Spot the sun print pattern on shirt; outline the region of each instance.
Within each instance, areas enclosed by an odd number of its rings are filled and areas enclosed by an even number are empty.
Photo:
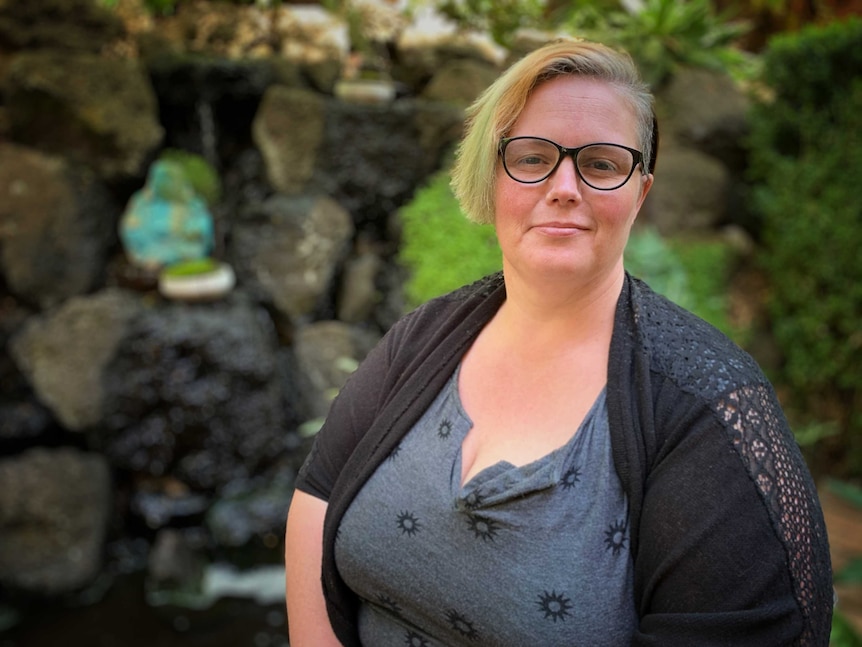
[[[374,558],[388,564],[396,553],[410,559],[416,551],[439,550],[441,518],[455,546],[484,566],[469,577],[477,586],[464,586],[463,600],[488,595],[488,587],[504,587],[519,597],[503,618],[498,604],[489,603],[491,609],[462,605],[449,589],[430,587],[423,595],[421,612],[434,614],[436,622],[425,616],[423,625],[414,614],[415,596],[410,593],[421,579],[413,570],[400,581],[364,579],[363,601],[377,611],[372,638],[366,644],[418,647],[491,644],[544,645],[563,639],[570,645],[586,634],[581,621],[598,607],[575,592],[577,604],[569,594],[574,592],[564,581],[544,579],[566,560],[555,552],[542,562],[549,570],[537,569],[534,579],[501,583],[493,571],[499,550],[514,544],[524,555],[536,550],[529,540],[544,541],[547,536],[568,536],[572,533],[551,533],[544,517],[537,513],[538,522],[527,526],[513,523],[507,515],[509,502],[519,503],[523,492],[539,484],[538,494],[549,499],[549,508],[571,510],[584,503],[595,514],[580,544],[575,544],[592,561],[614,571],[609,580],[614,581],[629,550],[628,521],[624,506],[604,504],[596,509],[592,495],[595,488],[604,496],[603,483],[596,486],[592,463],[577,451],[555,453],[540,464],[537,471],[500,468],[464,483],[459,482],[460,441],[468,425],[459,412],[442,406],[402,444],[396,440],[388,455],[388,464],[379,472],[388,497],[371,492],[364,513],[377,532],[381,523],[395,544],[374,548]],[[414,495],[407,496],[406,487],[442,488],[442,505],[417,505]],[[383,503],[391,511],[381,519],[380,512]],[[395,476],[399,485],[390,487]],[[580,644],[597,643],[589,639]]]
[[[480,538],[485,541],[494,541],[499,531],[500,527],[499,523],[494,520],[476,515],[469,514],[467,521],[468,526],[476,538]]]
[[[382,593],[377,593],[377,603],[384,608],[397,617],[401,617],[402,610],[399,604],[389,596]]]
[[[431,643],[424,637],[414,631],[408,630],[405,635],[405,640],[404,644],[408,647],[431,647]]]
[[[397,517],[397,527],[401,530],[402,534],[406,534],[411,536],[417,533],[421,527],[421,524],[416,516],[412,513],[408,511],[402,511]]]
[[[544,613],[544,618],[555,621],[559,620],[563,621],[572,614],[568,611],[573,607],[572,601],[562,593],[557,593],[554,589],[550,592],[546,591],[538,595],[537,605],[540,611]]]
[[[605,531],[605,542],[607,550],[612,550],[614,555],[619,555],[624,548],[628,539],[626,535],[627,527],[627,523],[626,519],[622,519],[610,524],[608,530]]]
[[[462,636],[470,640],[475,640],[479,638],[479,634],[471,621],[470,621],[464,616],[453,609],[449,609],[446,613],[446,618],[452,628]]]
[[[450,437],[453,427],[452,422],[447,418],[441,421],[439,425],[437,433],[439,438],[443,439],[447,439]]]
[[[566,490],[574,488],[576,483],[580,481],[581,471],[580,467],[576,466],[568,470],[563,476],[560,482],[561,487]]]
[[[480,489],[476,489],[468,494],[463,500],[464,504],[467,509],[473,510],[479,508],[482,504],[485,499],[485,495],[481,491]]]

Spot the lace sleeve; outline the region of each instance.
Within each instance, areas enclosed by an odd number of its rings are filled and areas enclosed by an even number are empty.
[[[746,562],[758,600],[745,600],[736,612],[754,617],[754,606],[767,615],[773,604],[793,601],[801,627],[794,626],[792,644],[810,647],[829,645],[833,599],[831,566],[825,525],[813,481],[772,387],[753,358],[718,330],[649,289],[647,285],[635,279],[630,280],[632,321],[620,317],[619,325],[630,334],[637,356],[647,358],[650,380],[660,392],[654,393],[653,409],[641,406],[639,421],[645,440],[643,450],[650,470],[644,504],[640,542],[647,543],[642,580],[658,610],[664,614],[681,600],[670,588],[688,587],[693,578],[701,590],[685,590],[689,597],[700,594],[705,605],[711,595],[720,607],[719,594],[734,595],[721,585],[740,587],[738,601],[745,595],[746,573],[722,570],[706,553],[733,563],[735,549],[748,543]],[[669,517],[683,529],[702,523],[714,523],[705,534],[679,542],[666,528]],[[685,552],[685,562],[661,557],[670,546]],[[652,615],[649,626],[672,622],[665,616]],[[758,644],[756,619],[752,619],[750,644]],[[780,570],[785,575],[786,594],[778,590]],[[760,524],[769,524],[768,535],[757,536]],[[673,487],[687,487],[687,494],[674,493]],[[702,407],[712,422],[695,413]],[[776,580],[767,580],[770,567]],[[733,474],[750,481],[741,484]],[[762,503],[755,512],[752,500]],[[772,628],[781,633],[780,622]]]
[[[825,605],[831,606],[833,598],[827,536],[821,511],[817,501],[814,485],[770,386],[764,384],[739,388],[718,401],[716,408],[747,471],[764,500],[775,530],[786,550],[795,596],[805,619],[805,625],[798,644],[804,647],[828,644],[830,628],[828,619],[831,615]]]

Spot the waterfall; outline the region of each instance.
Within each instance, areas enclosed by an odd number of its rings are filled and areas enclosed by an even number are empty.
[[[213,168],[219,169],[217,148],[216,125],[211,102],[205,99],[199,99],[196,103],[196,110],[202,149],[202,155]]]

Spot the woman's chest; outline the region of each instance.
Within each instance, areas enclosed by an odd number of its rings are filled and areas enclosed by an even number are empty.
[[[594,366],[566,361],[538,362],[509,366],[505,361],[488,366],[480,354],[470,353],[466,358],[458,374],[458,394],[466,415],[472,423],[462,442],[462,467],[461,482],[465,483],[486,468],[503,460],[519,467],[536,460],[565,445],[578,430],[604,387],[606,376],[606,365]]]
[[[577,436],[570,432],[571,442],[522,467],[503,462],[490,466],[462,485],[460,480],[461,444],[471,424],[451,393],[437,401],[366,484],[343,519],[336,546],[337,564],[343,578],[363,600],[361,630],[365,644],[488,645],[520,645],[625,644],[635,623],[628,538],[627,503],[612,466],[603,395],[595,403]]]

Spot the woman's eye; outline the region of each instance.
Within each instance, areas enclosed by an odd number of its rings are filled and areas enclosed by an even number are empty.
[[[617,172],[618,166],[613,161],[605,159],[593,159],[585,161],[583,168],[598,172]]]
[[[519,158],[516,163],[519,167],[531,167],[544,166],[549,164],[549,160],[544,156],[534,154],[530,155],[526,155]]]

